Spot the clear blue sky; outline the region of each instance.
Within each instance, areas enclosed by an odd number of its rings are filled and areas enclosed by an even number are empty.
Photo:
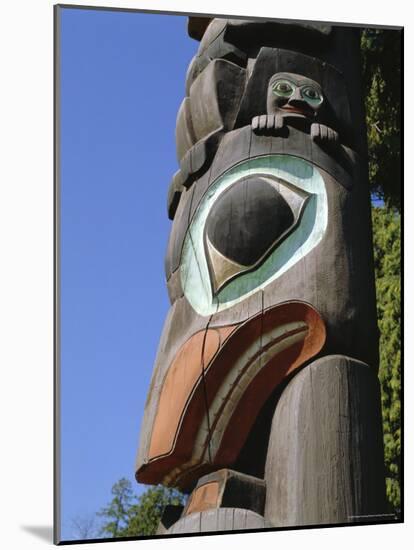
[[[159,337],[169,305],[164,276],[163,264],[170,224],[166,212],[166,196],[170,179],[177,168],[174,137],[176,113],[183,97],[186,70],[198,44],[187,36],[186,17],[64,8],[61,19],[61,336],[62,531],[63,539],[72,539],[72,517],[92,515],[111,500],[111,486],[122,477],[133,478],[139,430]],[[136,484],[137,492],[144,489]]]

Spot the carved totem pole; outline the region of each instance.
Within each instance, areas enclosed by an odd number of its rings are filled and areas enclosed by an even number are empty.
[[[350,523],[380,516],[385,510],[385,494],[380,394],[377,376],[378,345],[364,118],[361,95],[358,30],[324,25],[189,17],[189,35],[201,42],[186,75],[186,94],[177,115],[176,142],[180,169],[173,177],[168,196],[168,215],[173,221],[165,265],[171,306],[162,334],[142,426],[136,473],[138,482],[179,487],[190,494],[186,507],[164,519],[159,532],[176,533],[319,524]]]

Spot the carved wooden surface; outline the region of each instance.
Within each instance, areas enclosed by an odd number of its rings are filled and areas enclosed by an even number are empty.
[[[189,493],[203,475],[237,465],[240,471],[265,477],[267,492],[265,515],[275,525],[344,522],[361,513],[380,513],[384,508],[380,407],[376,374],[378,367],[378,341],[364,119],[362,108],[358,33],[354,29],[317,24],[190,18],[189,34],[201,42],[186,75],[185,95],[177,116],[176,135],[178,170],[172,177],[166,205],[172,225],[164,266],[171,305],[161,336],[142,426],[135,474],[139,482],[178,486]],[[219,500],[214,483],[198,490],[194,506],[202,512],[184,517],[173,527],[181,532],[215,530],[219,524],[243,524],[236,502],[234,516],[206,509]],[[260,436],[261,444],[254,448],[254,434]],[[283,392],[273,416],[278,393]]]
[[[384,464],[380,407],[380,392],[378,380],[367,364],[342,356],[328,356],[316,361],[300,372],[288,385],[277,404],[273,420],[265,476],[267,491],[265,516],[275,527],[320,524],[353,523],[365,517],[367,521],[385,512]]]
[[[232,470],[226,469],[221,469],[200,478],[196,486],[190,495],[182,515],[183,517],[196,512],[201,512],[214,508],[233,508],[237,507],[252,511],[263,516],[264,512],[265,498],[266,489],[265,482],[261,479]]]
[[[267,523],[263,517],[249,510],[234,508],[220,508],[213,510],[209,510],[202,512],[192,514],[181,519],[176,523],[165,533],[166,535],[173,534],[198,533],[211,532],[252,530],[265,528],[272,526]]]

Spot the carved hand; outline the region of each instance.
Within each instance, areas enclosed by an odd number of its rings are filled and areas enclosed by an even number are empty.
[[[339,137],[338,133],[334,130],[322,124],[316,123],[312,123],[311,128],[310,134],[313,141],[317,143],[328,143],[334,145],[339,142]]]
[[[267,115],[261,115],[253,117],[251,125],[254,132],[258,134],[279,135],[284,125],[283,117],[279,114],[271,114]]]

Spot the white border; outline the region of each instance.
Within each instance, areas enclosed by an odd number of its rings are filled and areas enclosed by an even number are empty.
[[[1,93],[0,229],[1,257],[0,284],[0,339],[2,443],[0,495],[2,528],[1,545],[9,550],[51,546],[46,542],[24,530],[21,526],[52,526],[52,367],[53,356],[52,261],[53,226],[52,221],[53,133],[52,118],[53,0],[21,0],[3,2],[0,21],[0,50],[2,54]],[[407,548],[409,538],[413,539],[412,472],[413,449],[412,406],[413,370],[408,359],[412,357],[412,338],[406,338],[406,356],[405,399],[406,525],[342,528],[194,538],[117,543],[132,547],[180,549],[259,545],[263,548],[275,548],[339,549],[368,545],[377,549]],[[298,18],[363,23],[406,25],[406,91],[412,90],[412,24],[410,3],[403,0],[365,2],[350,0],[340,3],[321,0],[271,3],[222,0],[202,0],[86,1],[78,0],[77,5],[87,5],[202,12],[207,4],[209,12],[284,18]],[[413,294],[407,272],[405,304],[407,321],[414,306]],[[413,176],[406,170],[406,205],[413,204]],[[407,92],[406,119],[412,120],[412,103]],[[406,217],[407,235],[412,235],[412,216]],[[113,548],[106,543],[82,546],[86,548]],[[405,270],[411,269],[411,255],[408,251]],[[410,135],[407,131],[407,150],[412,151]],[[406,334],[410,335],[411,323],[406,322]]]

